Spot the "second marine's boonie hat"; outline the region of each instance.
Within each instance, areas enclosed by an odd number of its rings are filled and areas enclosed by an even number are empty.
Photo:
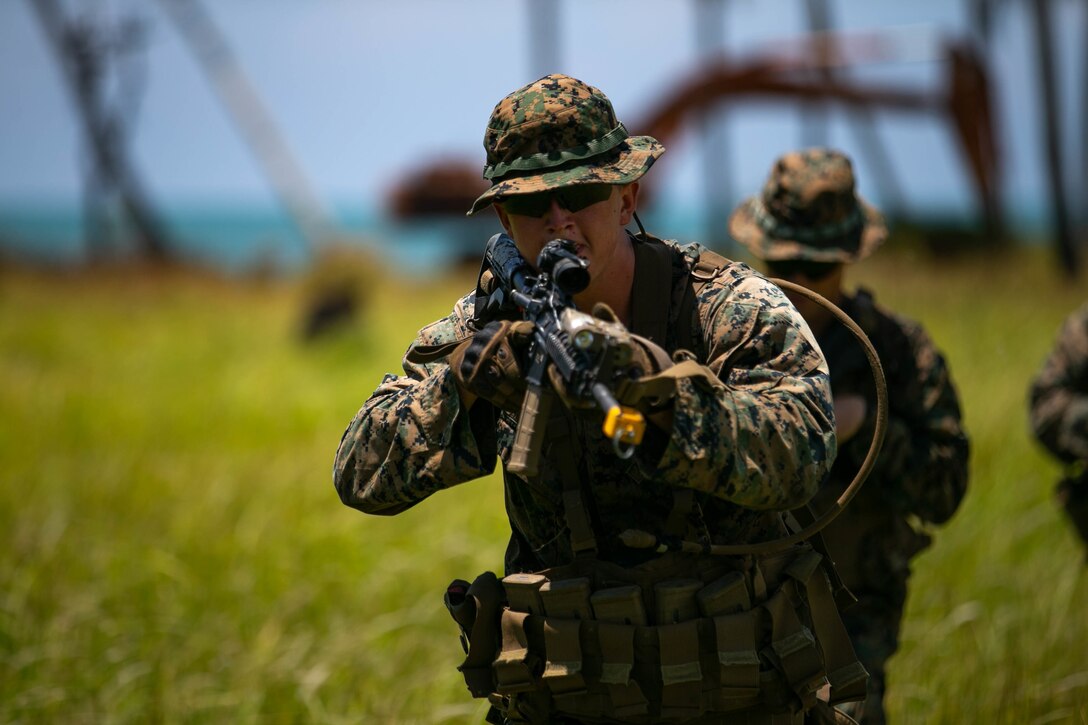
[[[494,107],[485,133],[486,165],[482,176],[492,182],[492,187],[473,202],[469,215],[507,196],[539,192],[580,184],[627,184],[640,178],[666,149],[651,136],[631,136],[617,119],[611,103],[599,89],[569,76],[554,73],[512,92]]]
[[[741,203],[729,219],[729,231],[735,239],[764,261],[802,260],[817,262],[854,262],[866,257],[884,242],[887,236],[886,226],[880,213],[857,196],[852,165],[848,157],[837,151],[826,149],[809,149],[785,154],[776,161],[761,194]]]

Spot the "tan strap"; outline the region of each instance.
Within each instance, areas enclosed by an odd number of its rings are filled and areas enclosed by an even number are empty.
[[[824,559],[824,569],[829,579],[834,600],[837,608],[840,612],[845,610],[857,603],[857,599],[842,580],[835,563],[831,556],[822,533],[818,531],[807,540],[815,551],[819,553]],[[787,525],[791,527],[791,534],[799,531],[806,526],[810,526],[816,519],[816,515],[812,508],[811,503],[803,507],[788,512],[785,518]]]
[[[818,690],[826,681],[826,673],[821,655],[816,646],[816,637],[800,620],[796,611],[796,598],[795,583],[788,579],[773,596],[762,605],[770,615],[772,626],[772,636],[768,656],[772,656],[790,687],[806,709],[814,704]]]
[[[815,632],[823,650],[830,690],[829,702],[833,704],[865,699],[868,673],[859,661],[835,603],[828,578],[822,566],[816,568],[803,583]]]
[[[681,379],[690,379],[705,385],[707,389],[714,390],[724,388],[724,383],[708,368],[692,359],[686,359],[659,372],[622,383],[617,389],[617,398],[627,405],[635,405],[644,400],[670,400],[677,387],[677,381]]]
[[[697,285],[696,294],[708,282],[720,275],[728,265],[733,264],[731,260],[709,249],[704,248],[692,268],[691,275],[695,280]]]

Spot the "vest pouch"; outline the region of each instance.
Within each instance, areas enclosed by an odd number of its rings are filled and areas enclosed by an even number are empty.
[[[596,623],[578,620],[549,619],[545,623],[545,640],[548,651],[542,680],[551,699],[554,711],[558,714],[594,721],[609,712],[611,702],[606,685],[600,683],[601,662],[597,639],[598,635]]]
[[[499,613],[502,597],[502,588],[493,572],[483,572],[469,585],[465,580],[454,580],[447,588],[444,598],[444,604],[460,628],[462,645],[466,652],[466,658],[458,668],[464,677],[467,686],[473,697],[487,697],[494,687],[492,663],[500,647]]]
[[[662,684],[661,699],[661,716],[668,719],[675,718],[682,719],[699,715],[702,711],[703,672],[700,662],[699,636],[699,620],[693,620],[681,623],[656,626],[660,656],[660,671]]]
[[[659,625],[674,624],[693,620],[699,618],[699,612],[695,597],[696,593],[703,587],[703,583],[695,579],[676,579],[659,582],[653,586],[655,602],[655,623]]]
[[[502,579],[502,583],[508,605],[513,611],[539,615],[544,613],[539,591],[542,585],[548,580],[540,574],[524,573],[518,573],[506,576]]]
[[[701,615],[705,617],[713,617],[751,610],[751,600],[744,575],[740,572],[732,572],[706,585],[696,593],[696,601]]]
[[[588,578],[580,578],[545,581],[539,586],[539,593],[544,613],[547,617],[568,619],[589,620],[593,618],[590,603],[590,582]]]
[[[611,712],[617,717],[628,717],[647,714],[647,700],[638,683],[632,679],[635,657],[635,635],[637,627],[647,625],[647,620],[641,587],[633,585],[598,590],[590,596],[594,617],[598,623],[598,638],[601,654],[601,666],[600,683],[606,687],[612,707]]]
[[[603,589],[595,592],[589,597],[594,617],[597,621],[640,626],[644,626],[648,623],[641,588],[635,585]]]
[[[530,644],[529,628],[533,624],[534,616],[527,613],[504,609],[501,618],[502,645],[498,656],[492,664],[496,682],[496,692],[503,695],[530,691],[537,688],[540,675],[540,659]]]
[[[742,613],[720,616],[713,619],[716,642],[718,669],[718,688],[714,701],[714,709],[727,711],[754,707],[760,703],[760,661],[756,648],[758,622],[756,617],[760,610],[749,610]]]

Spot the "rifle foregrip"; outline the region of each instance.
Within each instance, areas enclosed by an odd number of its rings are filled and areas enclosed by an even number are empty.
[[[550,390],[539,386],[529,385],[523,401],[510,459],[507,468],[510,472],[527,477],[535,476],[538,471],[539,460],[547,421],[550,411],[553,395]]]

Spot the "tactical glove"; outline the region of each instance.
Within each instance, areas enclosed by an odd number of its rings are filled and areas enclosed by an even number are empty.
[[[671,405],[676,393],[678,381],[683,378],[691,379],[708,388],[720,388],[723,384],[709,369],[697,363],[692,355],[685,351],[679,351],[672,357],[660,346],[647,338],[628,332],[628,340],[631,357],[631,377],[620,382],[614,391],[617,399],[622,405],[637,408],[657,422],[671,420],[670,416],[655,418],[654,414],[671,411]],[[600,319],[618,323],[618,319],[608,305],[598,304],[592,314]]]
[[[531,341],[533,323],[526,321],[503,321],[490,322],[453,350],[449,357],[451,372],[459,388],[473,396],[482,398],[505,410],[515,412],[519,411],[526,391],[525,375],[521,361]]]
[[[639,407],[657,393],[671,398],[670,386],[661,384],[650,386],[638,385],[638,381],[672,366],[672,361],[666,351],[650,340],[630,332],[623,325],[610,307],[599,302],[592,311],[592,317],[600,321],[599,332],[608,338],[616,366],[625,372],[625,376],[615,387],[614,393],[621,404]],[[590,409],[595,407],[594,400],[573,397],[566,389],[565,383],[555,366],[549,366],[548,373],[553,387],[566,405],[571,408]]]

